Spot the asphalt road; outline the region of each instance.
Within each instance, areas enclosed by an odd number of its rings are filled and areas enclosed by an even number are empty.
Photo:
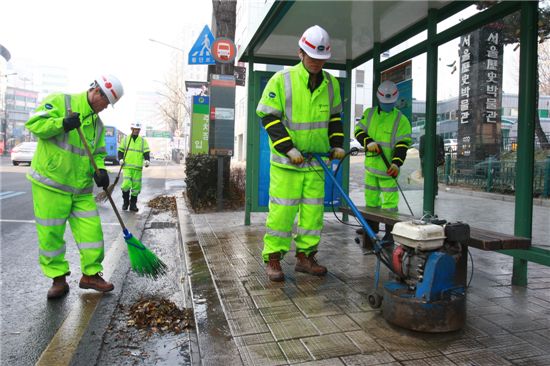
[[[34,365],[68,315],[82,303],[87,301],[85,297],[95,291],[78,289],[78,282],[81,276],[78,252],[68,224],[65,236],[68,260],[72,274],[68,279],[71,291],[63,300],[47,301],[46,294],[52,282],[43,275],[38,264],[37,238],[34,220],[31,186],[25,175],[29,168],[27,165],[13,167],[9,158],[1,157],[0,162],[1,183],[0,187],[1,273],[2,282],[1,295],[1,354],[0,363],[8,365]],[[139,213],[121,212],[124,222],[134,235],[141,236],[141,232],[133,232],[132,228],[141,228],[150,210],[142,210],[149,200],[160,193],[165,193],[167,188],[173,190],[175,180],[182,181],[183,177],[170,177],[169,162],[157,161],[148,169],[144,171],[143,190],[138,201],[138,206],[143,206]],[[120,227],[112,209],[108,203],[99,203],[98,208],[102,220],[105,242],[106,256],[114,242],[120,241],[122,236]],[[119,209],[123,202],[118,187],[114,192],[113,197]],[[112,183],[119,167],[109,167]],[[121,266],[128,266],[127,262],[121,261]],[[123,272],[126,268],[117,268]],[[104,296],[107,302],[109,296]]]

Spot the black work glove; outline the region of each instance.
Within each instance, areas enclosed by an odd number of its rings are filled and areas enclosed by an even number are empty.
[[[95,173],[93,177],[95,182],[97,186],[103,188],[103,189],[107,189],[109,185],[109,176],[106,170],[104,169],[99,169],[99,174]]]
[[[63,125],[65,132],[68,132],[76,128],[80,127],[81,123],[79,117],[79,113],[73,112],[68,116],[63,119]]]

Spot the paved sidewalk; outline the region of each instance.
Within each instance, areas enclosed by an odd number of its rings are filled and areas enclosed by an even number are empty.
[[[468,292],[467,324],[462,331],[435,335],[418,333],[391,326],[383,318],[379,310],[372,310],[367,304],[367,295],[373,288],[375,257],[363,255],[361,248],[354,241],[354,228],[340,224],[331,213],[325,215],[325,226],[317,260],[329,268],[327,276],[320,278],[294,272],[294,250],[288,253],[282,266],[287,280],[283,283],[272,283],[267,280],[261,260],[262,239],[266,214],[253,212],[251,226],[244,226],[244,212],[219,212],[206,214],[190,214],[180,217],[181,229],[191,269],[194,262],[203,261],[209,269],[201,272],[200,294],[193,290],[194,307],[204,314],[205,307],[215,314],[218,308],[225,316],[217,318],[217,329],[229,329],[218,333],[198,323],[199,346],[204,364],[284,365],[288,364],[323,365],[550,365],[550,268],[529,263],[529,285],[525,288],[511,286],[512,258],[496,253],[473,250],[473,278]],[[509,227],[507,220],[502,224],[494,213],[507,211],[512,203],[443,192],[435,206],[450,220],[465,212],[472,218],[464,221]],[[466,210],[474,198],[479,205],[487,205],[488,211],[481,213]],[[422,192],[406,191],[417,208]],[[216,294],[205,303],[204,293]],[[205,275],[210,277],[210,289],[206,288]],[[361,203],[359,192],[354,191],[355,198]],[[228,351],[222,353],[216,343]],[[195,288],[192,278],[191,287]]]

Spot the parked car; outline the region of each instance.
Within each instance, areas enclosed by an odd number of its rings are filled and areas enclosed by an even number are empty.
[[[457,150],[457,139],[444,139],[444,147],[446,152],[456,152]]]
[[[355,139],[350,139],[350,149],[354,148],[354,147],[358,149],[361,153],[362,152],[364,151],[364,147]]]
[[[22,163],[26,163],[30,164],[35,153],[37,146],[37,142],[24,142],[15,146],[11,151],[11,160],[13,165],[16,166]]]

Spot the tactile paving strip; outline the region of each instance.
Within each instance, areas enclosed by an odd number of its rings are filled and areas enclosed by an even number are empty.
[[[285,341],[279,342],[279,345],[286,357],[289,363],[297,363],[312,360],[311,356],[300,340],[289,340]]]
[[[459,365],[484,366],[500,366],[513,365],[507,361],[503,358],[493,351],[487,350],[472,350],[467,352],[454,353],[447,356],[451,361]]]
[[[243,359],[244,365],[265,366],[271,366],[287,364],[286,359],[284,355],[276,343],[264,343],[266,344],[261,344],[246,346],[239,349],[241,353]]]
[[[267,333],[262,333],[250,335],[247,335],[239,337],[235,337],[234,340],[238,347],[241,347],[251,345],[266,343],[273,343],[274,339],[271,333],[269,332],[265,332]]]
[[[291,300],[290,300],[282,291],[276,294],[258,295],[253,295],[252,298],[257,308],[261,308],[279,306],[288,306],[292,304]]]
[[[362,354],[342,357],[342,359],[346,365],[361,366],[382,365],[387,366],[388,363],[395,362],[395,364],[398,364],[392,356],[387,352],[384,351],[380,352],[376,352],[369,354]]]
[[[307,297],[294,299],[294,302],[296,305],[306,316],[311,317],[320,316],[337,315],[341,314],[341,310],[337,306],[330,302],[326,297],[322,296],[313,296]]]
[[[272,332],[274,336],[276,341],[306,337],[316,335],[320,334],[319,333],[310,321],[306,319],[293,319],[293,320],[269,324],[268,325]]]
[[[364,353],[379,352],[384,350],[382,346],[377,343],[374,338],[373,338],[363,331],[359,331],[347,332],[346,334],[359,349]]]
[[[332,335],[327,335],[315,337],[310,337],[302,339],[302,341],[306,347],[316,360],[320,359],[344,356],[361,353],[360,349],[353,344],[349,338],[342,334],[330,334]]]
[[[266,332],[269,330],[263,319],[260,315],[252,316],[252,317],[232,319],[228,320],[229,325],[233,336],[239,336],[251,334],[262,333]]]

